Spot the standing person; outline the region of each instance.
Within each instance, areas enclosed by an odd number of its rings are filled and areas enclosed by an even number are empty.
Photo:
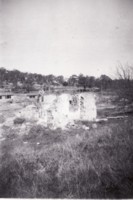
[[[44,91],[42,87],[39,91],[38,95],[37,102],[43,102],[44,100]]]
[[[42,102],[44,102],[44,91],[42,87],[39,91],[37,99],[38,106],[39,112],[39,117],[42,117],[43,112],[42,111]]]

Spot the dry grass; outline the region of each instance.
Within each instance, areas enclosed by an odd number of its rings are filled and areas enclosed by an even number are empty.
[[[97,129],[84,130],[82,126],[64,131],[60,129],[54,130],[52,131],[40,125],[34,125],[27,134],[18,137],[13,140],[8,138],[1,144],[0,169],[0,197],[38,198],[133,198],[133,134],[133,121],[132,117],[127,119],[117,120],[102,124],[98,124]]]
[[[0,124],[4,123],[5,121],[5,117],[4,116],[0,114]]]

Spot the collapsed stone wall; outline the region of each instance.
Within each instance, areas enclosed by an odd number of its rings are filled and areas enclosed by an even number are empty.
[[[76,94],[62,94],[58,95],[54,94],[45,95],[36,102],[36,106],[32,105],[30,105],[22,109],[20,113],[18,113],[18,117],[32,118],[33,119],[35,118],[38,122],[39,123],[44,123],[42,124],[52,128],[56,128],[58,127],[65,128],[67,124],[70,124],[74,122],[74,120],[82,120],[93,121],[96,119],[97,115],[97,111],[96,106],[95,97],[93,93],[80,93]]]
[[[51,95],[46,95],[44,96],[44,100],[41,104],[40,109],[40,118],[42,118],[47,125],[50,125],[56,127],[64,127],[69,123],[73,122],[75,120],[84,120],[93,121],[95,120],[97,116],[97,112],[95,98],[94,94],[90,93],[82,93],[80,94],[71,94]]]
[[[83,120],[94,121],[96,119],[97,115],[97,111],[95,99],[95,95],[92,93],[83,93],[80,97],[80,119]]]

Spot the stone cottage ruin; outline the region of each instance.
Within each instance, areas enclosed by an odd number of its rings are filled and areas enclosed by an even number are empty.
[[[50,126],[53,127],[64,127],[75,120],[82,120],[93,121],[96,119],[97,115],[97,111],[96,106],[95,97],[93,93],[78,93],[74,94],[52,94],[44,95],[42,99],[41,95],[39,100],[38,98],[39,117],[43,120],[45,124]],[[43,102],[42,100],[43,98]]]

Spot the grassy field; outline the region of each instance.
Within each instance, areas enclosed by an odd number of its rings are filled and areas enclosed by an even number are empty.
[[[7,120],[1,114],[0,118],[1,130],[1,136],[0,147],[0,197],[29,198],[133,198],[133,118],[131,115],[126,118],[120,119],[111,119],[106,122],[93,123],[77,121],[74,126],[64,130],[59,129],[52,130],[41,125],[37,124],[33,121],[27,121],[27,119],[14,118],[12,124],[3,123]],[[99,101],[100,105],[104,104],[105,108],[105,102],[110,106],[110,98],[105,97],[104,100]],[[99,115],[104,116],[101,109],[99,111]],[[107,116],[107,112],[105,113],[106,108],[103,113]]]

